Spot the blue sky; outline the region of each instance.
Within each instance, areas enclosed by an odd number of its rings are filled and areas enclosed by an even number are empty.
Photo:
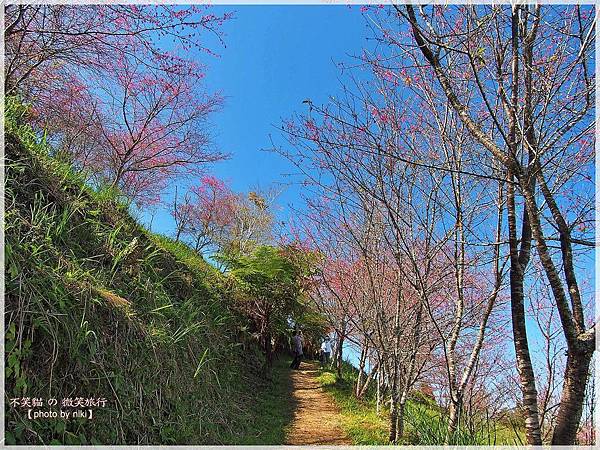
[[[338,6],[214,6],[215,14],[234,10],[235,18],[225,23],[223,30],[226,48],[209,37],[208,46],[219,54],[218,58],[198,53],[198,60],[207,65],[206,86],[209,92],[221,92],[226,98],[224,108],[212,117],[211,125],[215,143],[220,150],[231,153],[231,159],[213,165],[209,170],[212,174],[229,182],[235,191],[246,192],[259,186],[263,188],[279,183],[289,183],[290,179],[284,175],[294,172],[293,166],[281,156],[264,150],[271,147],[270,134],[276,142],[282,143],[281,135],[275,127],[295,112],[304,112],[307,108],[301,102],[308,97],[315,103],[322,103],[339,88],[340,71],[336,63],[350,60],[367,44],[366,37],[369,33],[365,20],[358,7]],[[152,223],[152,230],[166,234],[173,234],[173,223],[168,211],[157,211]],[[285,221],[287,204],[299,202],[298,189],[287,187],[279,199],[280,219]]]

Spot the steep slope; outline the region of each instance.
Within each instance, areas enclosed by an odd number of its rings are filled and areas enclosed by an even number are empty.
[[[189,248],[153,234],[141,227],[109,192],[94,192],[66,165],[47,155],[52,148],[39,142],[28,126],[19,124],[14,112],[7,114],[6,132],[5,231],[6,423],[7,443],[197,444],[235,442],[244,430],[243,420],[247,415],[256,380],[255,346],[244,331],[245,319],[235,312],[222,276]],[[28,419],[28,412],[91,410],[93,418]],[[62,406],[63,398],[84,406],[93,400],[90,407]],[[29,406],[34,399],[41,399],[42,406]],[[104,397],[106,405],[92,405]],[[47,403],[56,398],[57,405]]]

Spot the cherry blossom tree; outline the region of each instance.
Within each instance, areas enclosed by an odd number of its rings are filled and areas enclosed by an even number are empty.
[[[595,20],[593,8],[578,6],[561,8],[517,5],[513,7],[459,7],[444,11],[442,6],[394,8],[400,21],[408,25],[408,33],[399,35],[386,26],[383,39],[402,51],[409,49],[418,56],[415,64],[428,66],[433,73],[436,85],[474,138],[485,148],[489,156],[506,171],[510,261],[512,319],[515,347],[525,407],[527,411],[526,423],[528,443],[542,445],[537,391],[525,323],[524,274],[534,245],[553,295],[567,347],[567,353],[560,405],[551,443],[565,445],[574,443],[581,416],[586,382],[595,345],[595,325],[585,318],[575,261],[576,245],[583,251],[592,241],[578,236],[593,219],[592,180],[594,126],[592,97],[594,89],[593,50]],[[555,253],[550,244],[556,238],[561,248]],[[519,194],[524,202],[519,211],[516,201]],[[516,230],[521,225],[520,239]]]
[[[309,181],[329,194],[335,193],[338,211],[352,208],[362,201],[374,211],[381,207],[391,232],[385,235],[394,255],[418,268],[418,259],[447,258],[455,284],[441,283],[454,306],[433,303],[435,292],[425,288],[446,279],[430,271],[408,280],[417,280],[416,288],[441,315],[435,321],[443,344],[452,402],[449,436],[465,390],[476,367],[456,358],[461,333],[474,325],[467,323],[468,311],[487,311],[478,317],[480,331],[471,337],[471,361],[477,362],[493,306],[502,286],[503,266],[508,258],[512,332],[523,399],[528,443],[542,444],[536,382],[526,327],[526,302],[527,268],[533,257],[538,258],[555,303],[567,349],[561,398],[552,435],[552,444],[569,444],[575,441],[594,347],[595,325],[586,312],[581,293],[581,270],[576,263],[594,246],[589,227],[593,220],[593,153],[594,131],[592,92],[594,87],[592,54],[595,24],[593,8],[579,7],[418,7],[375,8],[371,20],[379,44],[375,52],[365,51],[360,61],[373,69],[375,81],[355,79],[324,107],[308,101],[309,113],[282,125],[293,150],[280,148],[280,152],[295,162]],[[487,270],[479,273],[486,286],[475,284],[473,269],[485,262]],[[467,291],[480,292],[480,298],[468,300]],[[462,364],[462,378],[454,378]],[[409,235],[410,248],[402,241]]]
[[[98,99],[91,94],[85,85],[77,77],[70,77],[62,82],[56,82],[55,88],[41,91],[37,94],[36,105],[32,107],[31,116],[36,128],[43,130],[47,139],[53,146],[56,152],[55,156],[81,168],[89,166],[93,156],[98,150],[103,138],[97,125],[98,109]]]
[[[212,147],[206,123],[208,116],[222,105],[221,95],[205,93],[201,85],[205,70],[196,61],[177,56],[178,50],[204,49],[201,33],[212,32],[220,36],[219,28],[230,15],[217,17],[201,7],[117,5],[7,5],[5,9],[7,61],[5,76],[7,93],[19,95],[33,106],[34,122],[56,145],[62,155],[89,174],[93,183],[116,188],[139,206],[157,203],[169,179],[202,174],[207,164],[227,156]]]
[[[141,204],[157,199],[169,180],[176,176],[189,176],[201,174],[208,163],[222,159],[227,156],[211,148],[209,137],[203,125],[210,113],[220,106],[221,100],[218,96],[203,97],[198,95],[191,77],[179,74],[161,75],[157,73],[153,74],[126,66],[116,74],[115,83],[110,86],[101,86],[103,97],[109,99],[103,102],[102,115],[97,121],[103,138],[103,144],[89,165],[102,181],[120,189],[131,199]]]
[[[67,79],[69,73],[79,75],[82,70],[100,73],[110,72],[115,61],[128,60],[141,64],[150,69],[166,72],[187,72],[190,62],[179,56],[164,44],[168,39],[184,52],[193,48],[211,52],[203,43],[205,33],[212,33],[220,37],[222,25],[232,14],[217,16],[211,13],[207,6],[145,5],[46,5],[6,4],[4,8],[6,57],[5,66],[5,92],[37,93],[56,77]],[[195,76],[201,77],[204,72],[198,71]]]
[[[193,185],[184,196],[183,201],[178,202],[177,197],[175,198],[172,209],[172,215],[176,223],[176,241],[182,234],[189,237],[195,250],[201,252],[211,246],[216,247],[222,236],[227,233],[227,228],[232,226],[238,197],[224,182],[212,176],[204,176],[197,185]]]

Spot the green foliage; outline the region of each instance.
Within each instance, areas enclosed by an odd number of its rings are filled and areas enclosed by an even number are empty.
[[[296,313],[293,318],[294,324],[298,326],[302,331],[305,343],[310,343],[314,349],[319,349],[323,338],[325,336],[328,325],[327,319],[319,312],[315,310],[314,305],[308,302],[303,302],[301,308]]]
[[[238,254],[221,254],[214,258],[225,265],[230,276],[237,281],[242,288],[257,297],[278,297],[271,292],[274,287],[283,294],[290,293],[294,294],[298,291],[296,283],[300,269],[294,265],[291,259],[287,258],[279,248],[271,246],[259,246],[250,255]]]
[[[260,334],[262,338],[270,341],[271,337],[284,335],[289,328],[290,320],[301,316],[306,310],[307,302],[303,295],[302,284],[305,268],[301,263],[302,259],[288,249],[283,249],[271,246],[259,246],[250,254],[246,255],[237,253],[216,255],[215,259],[225,266],[227,277],[235,288],[236,297],[241,307],[254,322],[254,327]]]
[[[189,248],[148,232],[133,219],[114,193],[94,190],[84,183],[84,177],[56,158],[44,140],[21,122],[28,110],[13,99],[6,100],[6,183],[5,187],[6,371],[6,398],[35,397],[61,399],[65,397],[106,397],[108,406],[95,410],[93,420],[28,420],[27,410],[7,405],[6,416],[7,443],[26,444],[214,444],[231,442],[242,437],[249,425],[240,421],[255,401],[258,369],[252,354],[255,344],[243,330],[246,319],[237,313],[224,277]]]

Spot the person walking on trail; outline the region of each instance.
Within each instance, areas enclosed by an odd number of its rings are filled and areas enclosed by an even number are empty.
[[[323,366],[324,366],[329,363],[329,361],[331,353],[331,344],[328,336],[326,336],[321,346],[321,354],[322,358],[321,361]]]
[[[301,361],[303,354],[303,339],[300,330],[296,329],[294,336],[292,338],[292,347],[294,358],[289,368],[295,369],[299,369]]]

